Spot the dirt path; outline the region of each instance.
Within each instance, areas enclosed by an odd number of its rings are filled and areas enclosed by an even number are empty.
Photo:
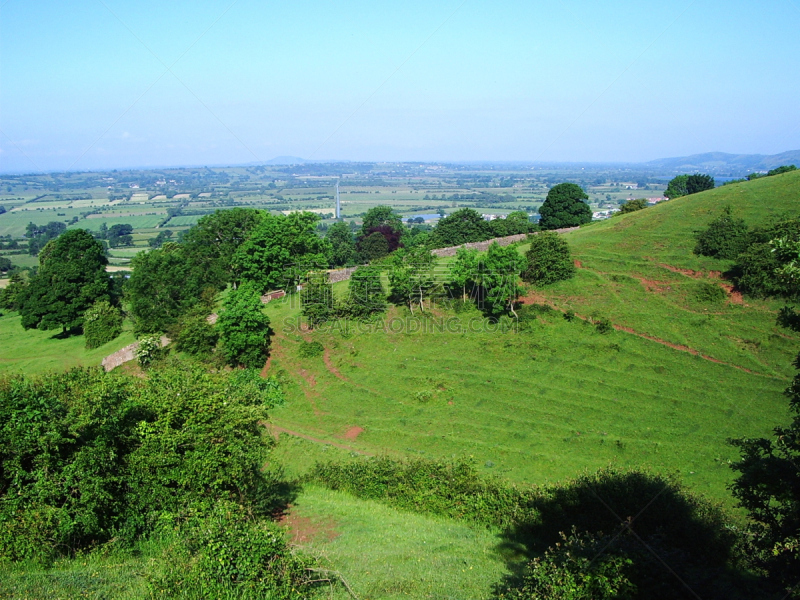
[[[672,349],[688,353],[697,356],[714,363],[731,367],[755,375],[773,379],[784,380],[784,378],[772,375],[757,372],[747,368],[731,363],[726,362],[704,354],[697,350],[687,346],[670,342],[661,338],[637,331],[629,327],[617,324],[613,324],[614,329],[620,331],[658,343]],[[545,304],[563,313],[565,310],[536,292],[533,292],[520,300],[524,303],[534,303]],[[585,321],[592,321],[589,317],[575,313],[575,316]]]
[[[324,363],[328,371],[332,374],[339,379],[343,381],[350,382],[333,364],[330,357],[330,351],[328,347],[325,347],[323,357]]]
[[[283,433],[311,441],[316,443],[325,444],[344,450],[367,456],[374,456],[374,454],[369,453],[351,446],[318,438],[295,431],[284,428],[273,423],[266,423],[265,425],[273,436],[276,437],[278,433]]]

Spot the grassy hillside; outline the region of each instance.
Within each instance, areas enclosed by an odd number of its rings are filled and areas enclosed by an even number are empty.
[[[646,465],[662,471],[677,471],[693,488],[730,503],[726,486],[732,475],[728,465],[738,455],[726,442],[729,437],[767,435],[775,424],[787,417],[787,405],[782,393],[794,371],[790,363],[800,346],[800,337],[774,326],[780,301],[730,301],[709,305],[694,298],[700,281],[725,282],[708,277],[708,271],[724,271],[730,264],[691,255],[694,231],[706,225],[726,204],[753,225],[800,212],[794,205],[800,186],[800,176],[795,173],[722,188],[674,201],[576,231],[567,237],[581,266],[574,280],[528,293],[527,301],[546,302],[588,317],[606,317],[623,329],[604,335],[583,321],[567,322],[558,311],[541,316],[529,332],[400,333],[382,332],[301,332],[282,326],[298,312],[288,304],[271,303],[268,309],[278,333],[269,370],[285,376],[291,401],[273,413],[274,422],[284,429],[367,453],[439,457],[472,456],[484,470],[518,481],[542,483],[606,465]],[[318,340],[326,347],[325,357],[301,358],[298,353],[302,340]],[[392,309],[388,317],[406,317],[406,309]],[[699,271],[687,275],[675,269]]]

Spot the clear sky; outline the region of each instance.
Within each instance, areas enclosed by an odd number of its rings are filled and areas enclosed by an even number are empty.
[[[287,155],[318,159],[444,161],[448,160],[637,161],[709,151],[770,154],[800,148],[800,75],[800,0],[584,0],[427,0],[334,1],[207,0],[0,0],[0,170],[47,170],[247,163]]]

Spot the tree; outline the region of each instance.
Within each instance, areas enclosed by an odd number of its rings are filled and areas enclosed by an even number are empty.
[[[270,321],[268,316],[264,314],[258,284],[249,282],[230,292],[224,303],[224,308],[219,315],[217,325],[219,329],[223,352],[228,364],[235,366],[243,366],[251,368],[262,368],[270,350]]]
[[[238,207],[226,210],[219,210],[212,214],[202,217],[184,236],[182,242],[187,247],[187,253],[194,268],[202,269],[207,275],[207,281],[214,284],[217,289],[223,289],[226,284],[236,278],[232,268],[232,260],[240,246],[247,240],[255,228],[263,221],[267,214],[263,211],[254,209]]]
[[[291,285],[296,285],[308,271],[317,268],[325,268],[330,251],[330,242],[319,238],[315,231],[315,226],[319,216],[308,212],[298,212],[279,216],[266,215],[253,231],[248,239],[240,245],[233,258],[231,265],[234,275],[234,282],[253,282],[260,292],[275,290]]]
[[[695,174],[687,177],[686,186],[687,194],[689,195],[709,190],[714,189],[715,183],[713,177],[703,174]]]
[[[368,261],[376,260],[384,257],[390,254],[390,246],[385,235],[380,231],[375,231],[359,241],[358,249],[363,260]]]
[[[352,263],[355,259],[356,253],[356,248],[354,239],[350,228],[346,223],[338,222],[329,227],[326,238],[330,243],[331,248],[330,263],[333,267],[345,266]]]
[[[648,207],[646,199],[632,199],[627,201],[620,205],[620,211],[616,214],[625,214],[637,211],[644,209]]]
[[[30,255],[37,255],[42,248],[51,240],[54,239],[66,231],[66,226],[63,222],[52,221],[43,226],[38,226],[31,222],[26,228],[26,237],[29,238],[28,249]]]
[[[462,294],[462,301],[466,301],[467,297],[467,286],[474,288],[476,284],[479,252],[475,249],[470,249],[463,247],[459,247],[456,256],[451,268],[451,274],[454,285],[461,288]]]
[[[525,269],[525,260],[513,246],[501,246],[494,241],[489,247],[482,261],[484,265],[484,273],[482,277],[482,283],[484,290],[484,295],[483,299],[485,311],[493,315],[498,315],[508,311],[517,317],[514,308],[523,289],[518,283],[521,272]]]
[[[523,275],[524,280],[535,285],[546,285],[573,277],[575,273],[575,267],[570,252],[568,243],[558,234],[554,232],[543,232],[531,238],[531,245],[526,255],[527,267]]]
[[[491,225],[475,210],[468,208],[462,208],[439,220],[431,235],[434,247],[440,248],[461,245],[467,243],[489,240],[493,235]]]
[[[327,273],[324,272],[320,273],[312,273],[303,287],[301,294],[302,314],[306,318],[311,329],[316,325],[323,323],[331,319],[336,314],[336,308],[333,295],[332,284],[329,282]]]
[[[707,228],[696,235],[697,242],[694,250],[694,254],[729,260],[735,259],[748,248],[750,241],[750,233],[747,225],[744,220],[733,217],[730,206],[726,206],[720,216],[712,221]]]
[[[208,284],[202,271],[195,270],[187,257],[185,248],[174,242],[168,242],[163,248],[138,253],[131,261],[132,273],[125,287],[125,296],[134,324],[134,330],[137,335],[163,333],[169,330],[183,313],[199,302]]]
[[[368,210],[364,217],[361,230],[361,237],[366,237],[377,228],[387,226],[392,230],[399,234],[403,229],[401,217],[389,206],[377,206]]]
[[[503,219],[495,219],[489,222],[494,237],[502,237],[530,233],[536,230],[538,227],[530,222],[528,215],[525,211],[515,211],[510,213]]]
[[[157,236],[148,240],[148,243],[151,248],[160,248],[173,236],[173,232],[168,229],[159,232]]]
[[[668,184],[667,188],[664,193],[664,196],[671,199],[684,196],[688,194],[687,185],[689,175],[680,175],[673,178]]]
[[[41,250],[39,273],[32,278],[23,295],[20,311],[23,328],[28,329],[36,328],[45,330],[61,327],[64,332],[81,327],[85,311],[98,300],[110,300],[110,280],[105,270],[108,263],[103,245],[86,230],[78,229],[67,232],[51,241]]]
[[[5,288],[0,289],[0,308],[11,310],[19,310],[24,296],[23,292],[28,285],[19,272],[12,275],[8,284]]]
[[[0,256],[0,272],[6,273],[12,269],[13,265],[9,258]]]
[[[768,171],[766,176],[772,176],[794,171],[798,168],[794,165],[784,165]]]
[[[573,183],[561,183],[550,189],[544,202],[539,209],[541,217],[539,224],[541,228],[545,230],[579,226],[590,222],[592,218],[592,210],[585,201],[588,197],[581,187]]]
[[[105,239],[107,239],[110,247],[129,246],[133,244],[132,233],[134,228],[129,224],[116,224],[108,228]]]
[[[122,332],[123,318],[119,309],[106,300],[99,300],[88,309],[84,315],[84,322],[83,326],[86,348],[91,349],[99,347],[113,340]]]
[[[342,309],[344,313],[355,318],[364,319],[376,313],[383,312],[386,308],[385,290],[381,281],[381,271],[374,266],[361,266],[353,273],[349,282],[347,300]]]
[[[408,251],[402,251],[394,256],[394,260],[389,272],[390,294],[395,302],[407,303],[412,313],[414,304],[418,304],[420,309],[424,312],[424,298],[429,295],[435,286],[435,279],[433,271],[435,259],[429,250],[423,247],[417,247]]]
[[[170,337],[175,343],[175,347],[178,351],[197,356],[209,355],[216,345],[219,338],[219,334],[215,327],[209,322],[207,304],[200,303],[179,317],[176,327],[170,333]]]

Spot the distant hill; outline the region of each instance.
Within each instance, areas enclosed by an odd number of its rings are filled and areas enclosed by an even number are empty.
[[[648,167],[664,170],[672,170],[678,172],[689,172],[698,171],[713,174],[745,175],[756,171],[766,171],[782,165],[793,164],[800,166],[800,150],[796,150],[773,155],[743,154],[733,154],[718,152],[713,152],[681,157],[658,159],[643,164]]]
[[[298,157],[288,156],[279,156],[264,162],[264,164],[269,165],[276,165],[280,166],[285,165],[289,165],[306,164],[316,162]]]

